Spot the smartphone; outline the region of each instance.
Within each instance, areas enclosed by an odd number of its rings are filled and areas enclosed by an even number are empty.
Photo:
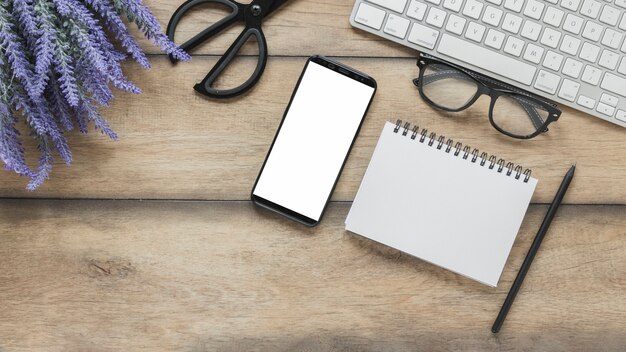
[[[321,219],[375,93],[377,85],[374,79],[340,63],[321,56],[314,56],[308,59],[284,114],[278,130],[253,188],[251,198],[255,204],[281,214],[308,226],[316,226]]]

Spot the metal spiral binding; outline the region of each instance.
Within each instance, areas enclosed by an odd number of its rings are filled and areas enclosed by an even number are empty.
[[[420,132],[419,126],[415,125],[411,128],[411,123],[405,122],[403,126],[402,120],[398,119],[393,133],[398,133],[402,128],[402,136],[409,135],[412,140],[416,140],[427,145],[443,151],[447,153],[453,153],[454,156],[459,156],[463,159],[474,163],[478,162],[480,166],[486,166],[490,169],[495,169],[497,172],[506,174],[508,176],[512,176],[516,179],[520,179],[523,174],[523,182],[529,182],[532,171],[529,169],[525,169],[520,165],[516,165],[512,162],[508,162],[494,155],[489,155],[485,152],[481,153],[478,148],[472,148],[459,142],[454,143],[453,139],[446,139],[444,135],[437,136],[436,132],[430,132],[423,127]]]

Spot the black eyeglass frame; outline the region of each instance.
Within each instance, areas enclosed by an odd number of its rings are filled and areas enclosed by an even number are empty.
[[[489,120],[492,126],[501,133],[513,138],[522,139],[530,139],[535,137],[540,134],[548,131],[547,126],[551,123],[558,120],[561,114],[561,110],[554,104],[511,86],[507,84],[485,76],[454,64],[425,54],[421,54],[416,63],[420,70],[419,77],[413,80],[414,85],[417,87],[420,95],[426,102],[435,107],[442,110],[452,112],[459,112],[468,108],[472,105],[483,95],[488,95],[491,99],[489,110]],[[432,101],[423,91],[423,77],[426,67],[433,64],[439,64],[448,66],[465,74],[476,82],[477,86],[477,90],[473,98],[468,101],[464,106],[454,109],[442,106]],[[540,106],[548,112],[548,116],[541,126],[533,133],[528,135],[518,135],[505,131],[496,124],[493,118],[493,112],[497,99],[501,96],[508,96],[519,95]]]

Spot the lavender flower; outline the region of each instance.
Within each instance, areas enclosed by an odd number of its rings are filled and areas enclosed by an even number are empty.
[[[34,44],[37,33],[36,22],[34,14],[34,10],[32,0],[14,0],[13,12],[13,16],[19,18],[19,26],[24,38],[27,40],[28,44]],[[32,45],[28,47],[32,49]]]
[[[37,27],[35,45],[35,62],[36,86],[39,91],[44,91],[49,77],[48,70],[54,59],[55,49],[55,43],[57,39],[54,22],[54,17],[48,3],[44,1],[37,1],[34,6],[34,10],[37,20]]]
[[[49,176],[53,166],[53,154],[57,153],[68,166],[73,158],[64,133],[77,127],[82,132],[86,133],[90,124],[113,140],[119,138],[98,111],[100,107],[109,105],[113,97],[110,86],[137,94],[141,90],[127,79],[123,73],[121,64],[128,56],[145,68],[150,68],[150,63],[135,39],[129,32],[123,18],[135,23],[144,35],[165,52],[180,60],[189,60],[189,55],[182,51],[163,34],[160,26],[148,8],[139,0],[3,0],[0,4],[0,158],[6,169],[30,178],[27,189],[32,191],[39,187]],[[36,139],[39,153],[38,166],[33,170],[28,166],[20,134],[15,125],[23,120],[27,123],[32,137]],[[116,48],[114,42],[122,48]]]
[[[150,64],[147,58],[132,35],[128,33],[126,26],[114,7],[107,0],[85,0],[93,9],[97,11],[99,15],[104,21],[109,29],[114,33],[116,38],[126,50],[133,58],[137,62],[145,68],[150,68]]]
[[[16,31],[16,27],[10,12],[3,3],[0,7],[0,46],[6,58],[5,65],[7,62],[12,70],[12,76],[18,79],[24,86],[28,88],[29,94],[34,97],[38,96],[33,88],[33,76],[32,65],[27,57],[23,39]]]
[[[52,168],[53,159],[51,150],[46,137],[42,135],[39,140],[38,148],[41,154],[39,161],[39,166],[36,173],[32,176],[30,181],[27,186],[28,191],[34,191],[48,178]]]
[[[189,60],[190,56],[179,48],[168,39],[162,32],[159,24],[148,8],[144,5],[141,0],[113,0],[116,9],[126,15],[130,21],[135,22],[140,30],[141,30],[148,39],[152,40],[154,44],[161,48],[161,50],[179,60]]]

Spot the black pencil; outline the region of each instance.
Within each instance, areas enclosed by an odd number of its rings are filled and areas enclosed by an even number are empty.
[[[507,315],[529,269],[536,254],[559,207],[574,175],[576,165],[574,163],[565,176],[550,206],[539,230],[531,246],[512,286],[496,319],[491,329],[493,333],[498,333]]]

